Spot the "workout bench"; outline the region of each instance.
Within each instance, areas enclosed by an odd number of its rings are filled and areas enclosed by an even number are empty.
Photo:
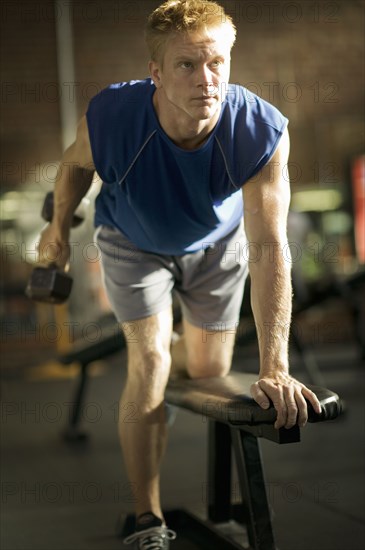
[[[246,528],[250,550],[276,550],[265,484],[258,438],[264,438],[280,444],[300,442],[300,430],[298,426],[288,429],[274,429],[276,413],[273,407],[265,410],[258,406],[250,396],[250,385],[257,380],[257,376],[233,371],[225,378],[190,379],[181,377],[169,380],[164,397],[167,403],[187,410],[207,420],[208,432],[208,493],[207,520],[203,520],[184,510],[177,510],[164,513],[169,527],[182,533],[189,532],[193,541],[202,549],[217,550],[243,549],[242,541],[238,542],[218,526],[233,520]],[[79,362],[81,367],[81,376],[75,399],[73,415],[65,435],[69,442],[82,439],[86,436],[78,431],[78,424],[86,380],[88,364],[119,351],[124,345],[123,337],[115,334],[95,344],[79,348],[60,359],[64,364]],[[321,404],[322,412],[318,416],[309,404],[309,422],[317,422],[335,419],[341,412],[341,403],[338,395],[323,387],[309,386],[316,394]],[[232,455],[235,461],[242,503],[237,504],[231,503]],[[123,516],[118,532],[119,536],[128,536],[134,529],[134,515]]]

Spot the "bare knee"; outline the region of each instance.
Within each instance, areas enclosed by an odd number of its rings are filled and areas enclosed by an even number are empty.
[[[228,365],[220,361],[216,360],[209,360],[211,361],[193,362],[188,363],[187,368],[188,373],[191,378],[200,378],[221,377],[225,377],[228,373],[230,369],[230,364]]]
[[[150,349],[140,351],[137,353],[129,354],[128,367],[128,374],[126,384],[122,393],[120,404],[125,407],[125,403],[132,403],[138,412],[138,419],[148,416],[148,422],[152,423],[156,422],[161,423],[164,418],[163,402],[165,390],[168,380],[171,360],[169,353],[164,350]]]
[[[139,379],[144,378],[147,384],[147,379],[152,379],[158,375],[162,375],[169,371],[171,362],[170,351],[170,344],[172,328],[172,317],[170,309],[167,309],[154,316],[127,323],[123,323],[122,327],[126,337],[128,354],[128,379]],[[135,339],[127,338],[131,331],[138,337]]]
[[[235,337],[234,332],[222,331],[218,331],[213,334],[203,330],[199,327],[193,325],[185,320],[184,325],[187,357],[186,368],[191,378],[224,377],[229,373],[231,366]]]
[[[161,376],[168,375],[171,364],[171,357],[168,350],[160,349],[142,349],[129,354],[128,365],[128,378],[140,378],[145,381]]]

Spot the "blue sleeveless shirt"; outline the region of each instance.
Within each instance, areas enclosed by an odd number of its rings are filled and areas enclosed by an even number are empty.
[[[113,84],[91,99],[86,116],[94,164],[103,184],[96,201],[95,226],[105,224],[119,229],[140,249],[150,252],[171,255],[179,255],[196,251],[213,243],[225,236],[239,224],[243,215],[242,185],[260,171],[274,153],[288,121],[276,108],[241,86],[229,84],[218,122],[207,140],[200,148],[187,151],[175,145],[160,126],[152,101],[155,87],[151,79]]]

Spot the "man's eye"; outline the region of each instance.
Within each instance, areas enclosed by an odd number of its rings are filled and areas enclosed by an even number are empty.
[[[212,67],[215,68],[220,67],[218,66],[222,65],[222,62],[219,60],[215,60],[217,61],[213,61],[211,64]]]
[[[190,69],[192,67],[192,63],[190,62],[181,62],[180,66],[185,69],[185,68]]]

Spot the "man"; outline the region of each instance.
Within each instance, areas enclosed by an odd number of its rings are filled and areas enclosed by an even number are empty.
[[[305,425],[307,418],[306,398],[319,413],[320,407],[315,394],[289,375],[287,333],[291,315],[290,264],[282,252],[287,243],[286,224],[290,194],[286,167],[289,151],[287,120],[275,108],[238,85],[229,85],[230,55],[236,32],[232,21],[216,3],[199,0],[169,0],[153,12],[148,19],[146,38],[151,55],[149,79],[112,85],[92,99],[86,116],[80,121],[75,142],[65,153],[61,166],[71,163],[77,166],[72,182],[64,169],[60,170],[55,189],[55,215],[40,242],[40,257],[43,262],[55,261],[64,268],[69,258],[68,241],[72,215],[78,203],[89,188],[95,168],[104,183],[96,202],[97,242],[101,250],[104,282],[111,304],[128,342],[128,377],[121,401],[136,403],[139,422],[120,424],[120,435],[128,477],[135,491],[137,524],[136,533],[124,541],[138,548],[164,550],[175,535],[164,523],[159,494],[159,469],[166,445],[167,430],[164,403],[164,393],[171,367],[170,347],[172,332],[171,294],[174,287],[179,296],[183,313],[187,372],[192,377],[226,376],[230,368],[245,278],[249,267],[251,278],[252,305],[259,339],[260,369],[258,380],[252,387],[252,397],[265,409],[272,402],[277,411],[276,428]],[[51,242],[55,256],[49,256]]]

